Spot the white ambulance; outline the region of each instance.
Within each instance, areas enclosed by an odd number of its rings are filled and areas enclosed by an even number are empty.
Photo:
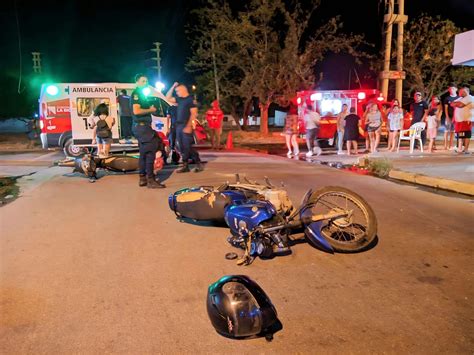
[[[122,90],[126,90],[128,97],[135,88],[135,84],[121,83],[98,83],[94,84],[78,83],[57,83],[42,85],[39,101],[39,113],[42,145],[45,149],[49,147],[62,147],[66,156],[75,157],[82,155],[86,148],[92,148],[92,132],[86,120],[92,115],[95,108],[101,103],[106,103],[109,107],[109,115],[114,117],[116,123],[112,129],[113,141],[112,150],[129,150],[138,149],[136,142],[125,143],[121,136],[120,121],[117,98]],[[145,93],[157,108],[157,112],[152,116],[153,120],[152,127],[165,136],[168,132],[169,124],[166,114],[168,108],[171,104],[162,93],[150,86],[144,89]]]

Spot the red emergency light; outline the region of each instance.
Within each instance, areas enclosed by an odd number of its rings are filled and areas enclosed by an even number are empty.
[[[357,96],[359,100],[363,100],[367,97],[366,96],[365,92],[359,92]]]
[[[298,105],[301,104],[301,97],[298,97],[297,99],[297,103]]]
[[[381,94],[378,98],[377,96],[377,100],[380,101],[384,101],[384,99],[382,95]]]

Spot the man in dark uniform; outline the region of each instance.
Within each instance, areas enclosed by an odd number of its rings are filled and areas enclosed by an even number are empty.
[[[200,160],[199,153],[194,149],[193,122],[197,117],[197,108],[194,102],[194,98],[190,95],[186,86],[182,84],[174,83],[168,92],[166,97],[170,102],[177,103],[177,115],[176,128],[177,140],[180,152],[182,156],[183,163],[183,167],[176,172],[179,173],[184,173],[190,171],[188,163],[190,158],[194,161],[196,165],[193,171],[198,172],[202,171],[203,167]],[[176,89],[177,98],[172,97],[173,89]]]
[[[173,105],[168,108],[167,116],[169,117],[170,127],[168,138],[170,145],[170,149],[175,151],[176,147],[176,131],[177,111],[177,106]]]
[[[149,188],[164,188],[165,186],[155,179],[153,168],[156,153],[159,149],[162,142],[151,126],[152,122],[151,114],[155,112],[156,108],[148,102],[146,96],[142,90],[148,86],[148,80],[146,76],[138,73],[135,77],[137,87],[132,93],[131,97],[133,117],[133,126],[132,130],[135,137],[137,138],[139,147],[139,186],[146,186]]]

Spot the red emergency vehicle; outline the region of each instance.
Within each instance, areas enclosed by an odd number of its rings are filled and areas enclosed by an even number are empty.
[[[42,84],[39,101],[39,114],[41,133],[42,148],[55,147],[62,147],[67,156],[75,157],[83,154],[85,148],[92,147],[92,132],[87,123],[88,118],[99,103],[106,103],[109,107],[109,115],[115,118],[116,123],[112,128],[112,136],[113,140],[112,149],[116,148],[133,149],[137,147],[137,143],[122,143],[120,135],[120,121],[118,112],[117,95],[124,88],[130,95],[136,85],[125,83],[105,83],[95,84],[73,83],[59,83],[55,84]],[[166,135],[169,128],[168,120],[166,116],[167,109],[170,104],[162,94],[152,88],[148,88],[150,96],[153,96],[154,104],[158,112],[153,116],[153,128]]]
[[[363,115],[368,104],[371,103],[377,103],[382,114],[383,123],[382,128],[382,136],[388,136],[388,132],[386,128],[387,116],[387,111],[390,106],[384,99],[379,90],[372,89],[366,90],[324,90],[302,91],[297,93],[298,110],[300,119],[299,126],[300,130],[299,133],[304,135],[305,130],[303,117],[306,109],[306,104],[312,104],[315,109],[320,113],[321,117],[318,139],[328,140],[330,145],[335,144],[337,137],[337,114],[342,111],[343,104],[347,104],[350,107],[355,107],[357,115],[363,120]],[[362,123],[359,130],[361,137],[365,137],[364,126]],[[405,118],[404,127],[410,127],[410,118]]]

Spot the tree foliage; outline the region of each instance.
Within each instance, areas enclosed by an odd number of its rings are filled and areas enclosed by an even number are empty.
[[[404,68],[407,74],[404,83],[409,95],[414,91],[422,91],[428,98],[434,95],[439,95],[444,92],[451,81],[460,84],[463,82],[471,82],[474,78],[474,69],[465,67],[453,67],[450,62],[453,57],[454,43],[454,36],[463,31],[459,28],[450,20],[443,20],[439,17],[433,17],[426,15],[422,15],[409,22],[404,38]]]
[[[340,29],[342,25],[337,17],[330,19],[315,29],[310,23],[321,1],[312,0],[308,8],[303,8],[298,1],[288,5],[281,0],[248,0],[243,8],[233,9],[226,0],[209,0],[207,6],[195,11],[196,23],[189,31],[193,47],[193,55],[187,65],[188,70],[197,71],[208,78],[213,69],[212,54],[215,54],[218,78],[223,98],[232,99],[238,97],[247,102],[253,97],[258,97],[261,113],[261,133],[268,133],[268,108],[271,103],[288,104],[289,99],[295,96],[296,91],[310,88],[315,85],[314,66],[329,52],[345,52],[358,57],[365,56],[364,52],[356,50],[363,42],[362,36],[341,34]],[[213,92],[214,83],[209,81],[205,89]]]

